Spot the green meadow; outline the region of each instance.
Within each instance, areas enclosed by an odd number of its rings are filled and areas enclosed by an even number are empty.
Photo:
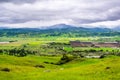
[[[35,56],[19,57],[3,55],[0,55],[0,80],[119,80],[120,78],[120,57],[116,56],[109,56],[103,59],[76,59],[63,65],[58,66],[60,65],[45,64],[44,62],[46,61],[50,62],[54,62],[59,61],[60,57],[47,57]],[[1,70],[5,68],[9,68],[10,69],[9,73]],[[35,65],[44,65],[45,67],[43,68],[35,67]]]
[[[60,54],[64,52],[60,52],[58,55],[56,50],[56,55],[38,55],[38,53],[47,54],[49,54],[54,53],[56,48],[53,47],[57,45],[53,45],[52,48],[50,47],[45,48],[47,44],[52,42],[61,43],[70,43],[68,42],[73,40],[88,41],[93,41],[100,42],[104,38],[96,37],[92,37],[68,38],[64,37],[62,38],[58,37],[44,38],[11,38],[1,37],[0,40],[1,42],[6,41],[16,41],[14,42],[13,42],[5,44],[0,44],[0,49],[2,50],[6,49],[9,50],[15,48],[20,48],[24,46],[25,49],[30,50],[38,50],[37,54],[33,55],[29,54],[27,56],[21,57],[13,55],[7,55],[5,52],[1,53],[0,54],[0,80],[120,80],[120,56],[116,55],[112,55],[112,54],[106,56],[106,57],[98,59],[96,58],[87,58],[77,57],[61,65],[57,65],[54,63],[58,63],[61,60],[62,54]],[[104,53],[108,50],[110,54],[113,50],[119,51],[119,49],[109,48],[91,48],[93,47],[85,48],[80,48],[64,47],[64,50],[67,52],[64,54],[67,54],[71,56],[73,50],[80,50],[82,51],[94,49],[97,51],[103,50],[102,53]],[[117,38],[115,37],[110,39],[114,42]]]

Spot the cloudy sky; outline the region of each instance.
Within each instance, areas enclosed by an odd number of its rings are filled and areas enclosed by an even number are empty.
[[[120,26],[120,0],[0,0],[0,26],[15,27],[33,27],[48,26],[62,23],[71,25],[89,27],[108,27],[112,28],[113,27]]]

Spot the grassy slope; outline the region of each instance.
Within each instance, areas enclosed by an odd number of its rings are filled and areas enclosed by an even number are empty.
[[[49,64],[42,63],[45,61],[51,62],[55,62],[59,60],[59,57],[42,57],[34,56],[20,57],[8,56],[4,55],[0,55],[0,70],[3,68],[9,68],[12,70],[9,72],[0,71],[0,76],[0,80],[120,80],[120,61],[120,57],[112,56],[106,57],[108,58],[100,59],[78,59],[70,62],[66,64],[60,66]],[[38,64],[41,64],[45,66],[45,68],[39,68],[33,67]],[[106,67],[110,67],[110,69],[106,69]]]

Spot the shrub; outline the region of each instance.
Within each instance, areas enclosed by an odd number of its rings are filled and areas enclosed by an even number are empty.
[[[120,56],[120,52],[119,52],[115,55]]]
[[[40,68],[45,68],[45,66],[38,64],[39,65],[35,65],[35,67]]]
[[[104,69],[110,69],[112,67],[107,67]]]
[[[52,61],[51,64],[54,64]]]
[[[90,49],[89,52],[96,52],[96,50],[94,49]]]
[[[105,54],[103,54],[99,57],[102,58],[106,57],[105,56]]]
[[[68,56],[65,54],[64,53],[61,59],[62,60],[69,60]]]
[[[83,58],[84,58],[84,55],[83,54],[79,54],[80,57]]]
[[[60,61],[57,62],[56,65],[61,65],[66,63],[74,59],[71,57],[69,57],[65,54],[63,54],[62,59],[61,57]]]
[[[1,71],[8,72],[10,72],[10,69],[8,68],[4,68],[2,69],[1,70]]]
[[[49,64],[49,62],[45,61],[44,62],[44,63]]]

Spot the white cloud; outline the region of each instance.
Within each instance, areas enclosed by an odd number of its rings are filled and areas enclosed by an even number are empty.
[[[52,26],[54,24],[59,24],[63,23],[68,24],[72,22],[73,21],[69,20],[61,19],[62,20],[58,20],[44,21],[31,21],[24,23],[18,23],[8,24],[0,23],[0,25],[7,26],[9,26],[11,28],[16,28],[25,27],[34,28],[39,27],[37,28],[43,27]]]
[[[115,27],[120,18],[119,13],[120,15],[120,5],[119,7],[120,1],[118,0],[98,0],[100,1],[92,0],[34,0],[36,1],[30,0],[24,0],[20,2],[19,0],[4,0],[0,5],[0,24],[1,26],[5,26],[22,27],[34,27],[52,25],[62,23],[73,25],[88,25],[90,26],[94,24],[94,26],[97,26],[102,25],[108,27]],[[112,21],[112,25],[111,23]]]
[[[115,20],[117,21],[107,21],[99,22],[88,24],[82,24],[82,26],[86,26],[90,27],[88,26],[97,27],[95,26],[100,27],[104,27],[108,26],[106,27],[111,28],[115,27],[120,26],[120,20]]]

